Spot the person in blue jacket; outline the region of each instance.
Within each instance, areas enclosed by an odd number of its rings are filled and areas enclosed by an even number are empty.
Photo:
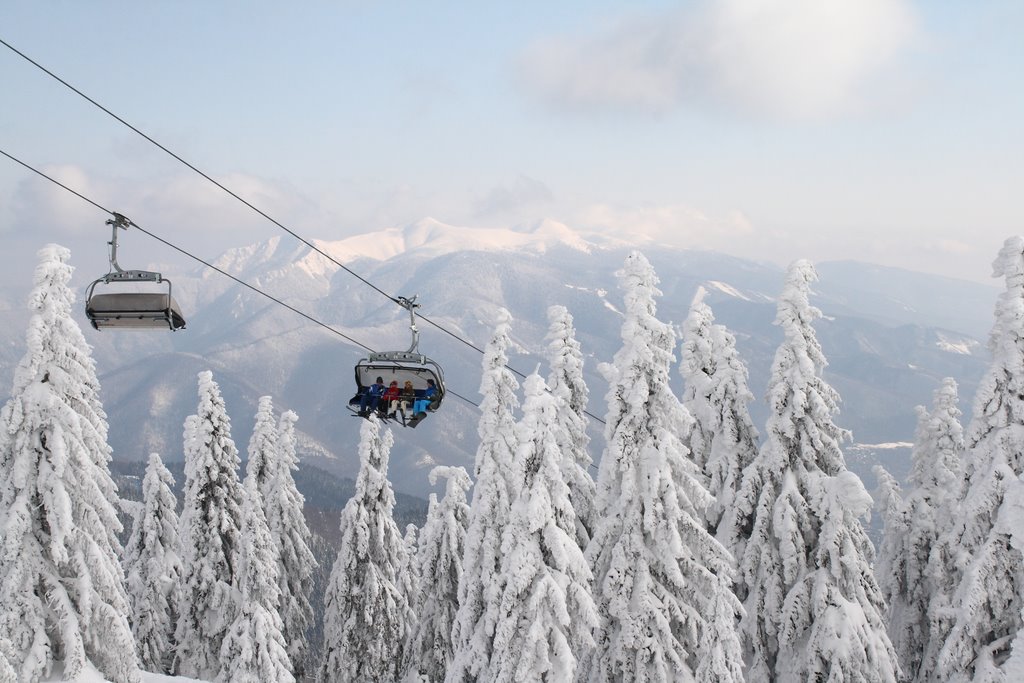
[[[428,386],[424,391],[422,396],[416,399],[413,406],[413,412],[416,417],[425,417],[427,407],[429,406],[437,392],[437,388],[433,379],[427,379]]]
[[[375,383],[369,386],[360,399],[360,409],[359,414],[362,416],[368,415],[370,411],[376,410],[379,402],[385,391],[385,388],[382,377],[377,377]]]

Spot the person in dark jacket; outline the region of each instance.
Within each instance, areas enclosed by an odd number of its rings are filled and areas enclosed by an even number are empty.
[[[385,388],[382,377],[377,377],[375,383],[369,386],[360,399],[360,409],[359,414],[363,416],[367,415],[371,411],[376,410],[379,402],[385,391]]]
[[[422,397],[416,399],[413,406],[413,412],[415,416],[421,417],[425,417],[427,408],[433,400],[437,393],[437,389],[433,379],[427,379],[428,386],[424,391]]]

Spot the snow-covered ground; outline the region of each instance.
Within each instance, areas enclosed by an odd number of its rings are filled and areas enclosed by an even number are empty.
[[[141,683],[204,683],[198,679],[169,676],[147,672],[142,672]],[[107,679],[93,667],[87,663],[84,672],[80,676],[70,680],[74,683],[108,683]],[[49,678],[43,679],[45,683],[55,683],[65,681],[62,668],[58,664]]]

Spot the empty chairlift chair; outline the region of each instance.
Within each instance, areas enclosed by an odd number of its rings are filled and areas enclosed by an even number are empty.
[[[118,229],[127,229],[132,222],[124,216],[116,213],[106,224],[114,226],[110,243],[110,272],[91,283],[88,289],[85,310],[87,318],[95,329],[168,329],[173,331],[185,328],[185,322],[178,305],[171,293],[171,282],[156,272],[121,269],[117,262]],[[166,285],[166,290],[154,291],[139,291],[133,285],[138,283],[153,283],[157,285]],[[125,285],[131,286],[131,290],[124,290]]]

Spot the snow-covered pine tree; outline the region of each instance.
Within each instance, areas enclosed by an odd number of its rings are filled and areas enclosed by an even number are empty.
[[[278,583],[278,551],[266,521],[259,479],[260,467],[253,467],[247,474],[244,484],[244,499],[242,505],[242,518],[235,587],[239,602],[237,615],[224,636],[220,652],[220,671],[216,679],[217,683],[295,683],[282,631],[283,626],[278,610],[280,591]]]
[[[27,351],[15,370],[11,397],[0,412],[0,635],[9,642],[4,653],[20,681],[34,681],[49,674],[55,661],[62,662],[65,678],[80,676],[88,660],[113,681],[139,681],[138,663],[128,617],[129,609],[117,535],[122,527],[116,514],[118,497],[107,467],[112,453],[107,441],[107,422],[99,398],[99,384],[88,344],[70,312],[75,297],[68,285],[72,272],[67,248],[51,244],[40,250],[29,305],[31,316],[26,337]]]
[[[220,655],[223,639],[238,613],[236,586],[240,545],[241,509],[244,493],[238,475],[240,461],[236,447],[231,437],[230,422],[224,401],[210,371],[198,373],[198,413],[186,419],[184,432],[185,478],[181,519],[182,567],[182,587],[175,638],[177,644],[175,668],[180,675],[213,680],[220,672]]]
[[[670,326],[656,319],[657,278],[649,262],[639,252],[632,252],[618,275],[624,295],[623,347],[617,352],[611,365],[600,366],[609,381],[605,452],[599,468],[596,504],[597,520],[594,536],[585,553],[594,574],[595,597],[600,618],[595,647],[581,659],[578,681],[689,681],[699,669],[703,680],[742,681],[740,645],[734,624],[741,608],[731,591],[733,558],[705,529],[702,511],[711,499],[700,480],[702,476],[681,441],[692,419],[669,388],[675,336]],[[711,672],[700,664],[711,657],[719,668]]]
[[[359,446],[361,467],[355,483],[355,492],[341,513],[341,542],[325,598],[324,655],[319,676],[324,681],[394,681],[402,674],[403,648],[409,626],[414,616],[406,598],[398,586],[400,567],[406,562],[403,538],[393,518],[394,494],[387,478],[387,469],[393,437],[389,429],[382,434],[380,423],[374,415],[362,423]]]
[[[707,478],[709,491],[715,499],[706,514],[710,532],[716,533],[723,514],[733,507],[733,501],[742,479],[742,473],[757,454],[758,433],[750,417],[748,405],[754,398],[747,386],[748,372],[736,349],[735,338],[724,326],[715,324],[711,308],[702,301],[703,288],[691,305],[689,314],[684,323],[680,370],[685,382],[683,403],[695,420],[689,441],[692,459],[701,467]],[[724,533],[716,536],[732,553],[743,551],[738,539],[729,537]]]
[[[418,559],[418,529],[415,524],[407,524],[402,543],[405,547],[405,562],[401,569],[398,582],[399,588],[406,597],[414,614],[418,614],[421,601],[421,583]],[[410,633],[415,625],[411,623],[408,629]]]
[[[311,549],[312,535],[303,514],[304,498],[298,490],[292,473],[298,469],[295,429],[298,416],[291,410],[282,413],[278,422],[276,456],[273,461],[274,473],[264,499],[267,522],[278,553],[278,570],[280,593],[279,612],[283,624],[282,631],[296,678],[301,680],[306,674],[305,662],[308,649],[307,631],[313,623],[313,610],[308,598],[312,593],[314,574],[318,566]]]
[[[9,640],[3,639],[0,642],[0,683],[18,683],[18,677],[13,667],[9,662],[7,653],[12,649]]]
[[[589,438],[587,433],[588,419],[585,415],[590,395],[583,376],[583,356],[575,336],[572,316],[564,306],[555,305],[548,308],[549,330],[546,339],[550,370],[548,384],[551,394],[563,402],[556,416],[559,447],[564,456],[562,473],[570,492],[570,496],[577,519],[576,538],[578,546],[584,551],[589,542],[593,527],[593,510],[596,485],[589,471],[593,461],[588,450]]]
[[[935,681],[934,660],[948,630],[950,601],[954,587],[945,568],[940,568],[938,538],[952,528],[954,510],[963,486],[961,458],[964,444],[957,403],[957,388],[954,379],[946,378],[934,393],[932,412],[918,406],[918,423],[909,481],[911,488],[905,497],[900,497],[898,484],[878,465],[875,470],[880,482],[880,501],[885,522],[885,532],[875,568],[881,590],[889,606],[888,629],[906,680]],[[933,630],[937,636],[936,643],[931,643]],[[929,665],[922,666],[930,655]]]
[[[483,397],[480,407],[481,415],[478,428],[480,439],[475,461],[476,482],[473,495],[459,590],[459,609],[452,637],[456,654],[445,679],[451,683],[474,681],[489,669],[501,593],[502,533],[508,522],[513,495],[519,493],[519,488],[510,490],[510,481],[521,480],[520,468],[515,461],[516,443],[514,410],[519,406],[516,396],[518,383],[508,367],[506,351],[510,343],[511,316],[507,310],[499,309],[495,330],[485,349],[480,393]]]
[[[1019,637],[1024,619],[1024,481],[1020,478],[1024,471],[1024,237],[1007,238],[994,264],[994,277],[1004,276],[1006,288],[997,301],[989,345],[993,360],[977,391],[967,445],[969,451],[966,463],[969,483],[947,546],[961,552],[959,580],[952,611],[955,620],[938,658],[938,675],[945,680],[1006,681],[1009,669],[1020,673],[1019,663],[1007,661],[1024,659]]]
[[[820,376],[827,362],[810,323],[822,313],[809,304],[809,286],[818,276],[808,261],[796,261],[788,268],[776,319],[785,337],[774,358],[768,391],[769,413],[766,442],[746,471],[732,511],[723,520],[733,538],[746,539],[740,566],[739,594],[745,597],[746,614],[741,623],[749,680],[803,681],[808,680],[896,681],[898,665],[882,619],[884,602],[871,569],[873,548],[858,518],[869,510],[871,500],[857,476],[847,471],[839,443],[850,435],[832,422],[840,397]]]
[[[180,600],[180,588],[182,571],[179,532],[179,519],[176,511],[177,501],[173,492],[174,479],[162,462],[158,454],[152,453],[149,458],[142,486],[143,506],[125,550],[125,570],[131,607],[131,622],[142,669],[158,673],[169,673],[173,662],[174,634],[177,610]]]
[[[438,683],[443,681],[454,656],[452,630],[459,604],[458,595],[463,556],[470,512],[466,494],[472,483],[468,474],[462,467],[436,466],[429,474],[430,483],[435,486],[441,477],[447,481],[444,497],[439,502],[435,494],[431,493],[427,519],[421,531],[417,561],[422,590],[416,610],[418,617],[406,649],[406,682],[423,681]]]
[[[255,418],[254,426],[247,449],[246,476],[254,478],[260,494],[260,500],[266,502],[272,495],[272,487],[279,461],[279,438],[277,426],[273,411],[272,396],[261,396],[258,400],[257,412]]]
[[[564,402],[550,393],[542,377],[535,373],[526,379],[522,421],[518,425],[518,461],[523,462],[524,488],[513,504],[503,539],[502,593],[488,680],[501,682],[532,681],[571,681],[575,678],[578,657],[594,645],[592,634],[598,620],[591,587],[592,576],[576,537],[579,517],[573,508],[563,466],[577,467],[576,462],[567,462],[560,450],[558,412],[565,409]]]

